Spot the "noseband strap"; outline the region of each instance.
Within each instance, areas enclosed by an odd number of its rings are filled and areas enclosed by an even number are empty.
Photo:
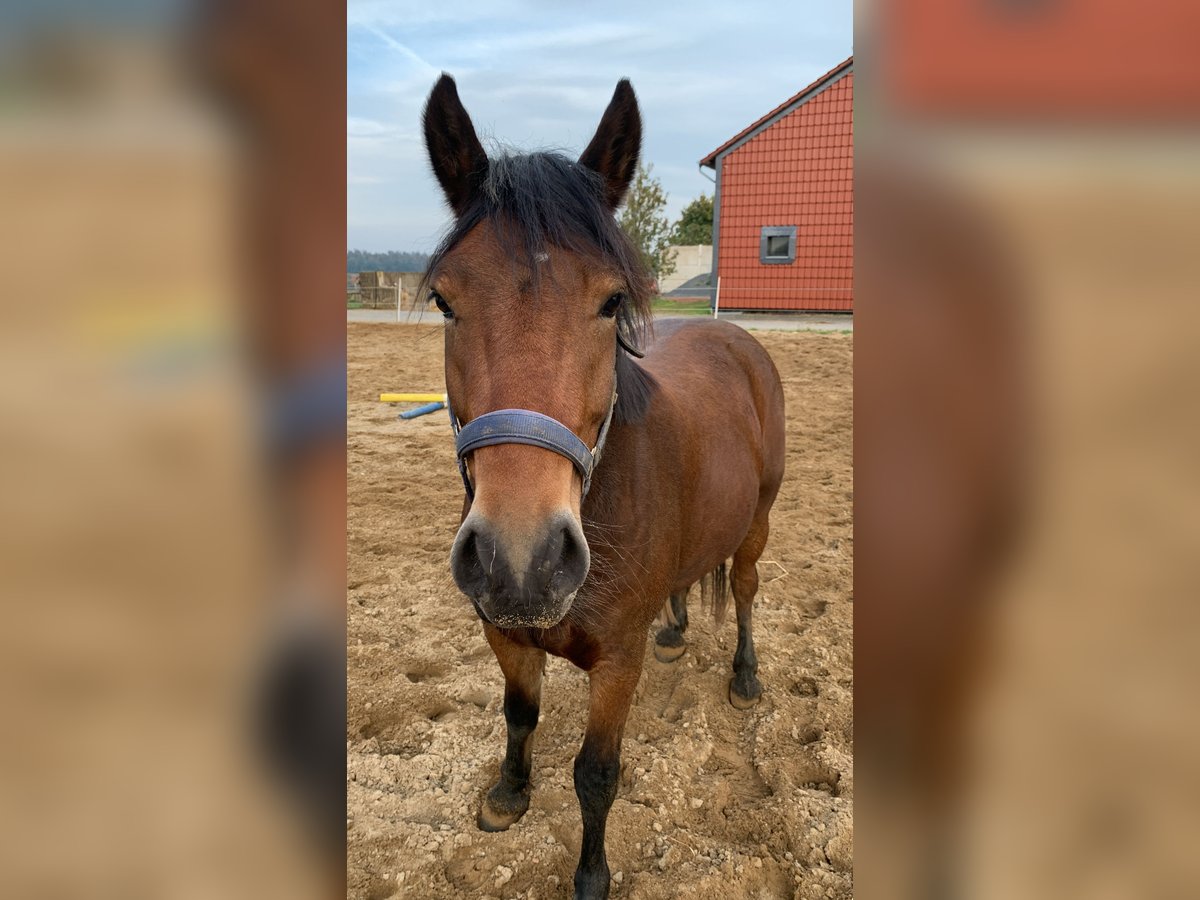
[[[614,386],[610,407],[600,429],[595,447],[591,449],[572,431],[556,419],[531,410],[519,409],[502,409],[480,415],[465,425],[461,425],[451,407],[449,413],[456,440],[456,450],[460,472],[469,498],[473,499],[474,491],[466,465],[466,455],[482,447],[504,444],[526,444],[552,451],[570,460],[581,476],[583,485],[582,492],[585,497],[590,487],[592,475],[599,460],[614,413],[617,394]]]

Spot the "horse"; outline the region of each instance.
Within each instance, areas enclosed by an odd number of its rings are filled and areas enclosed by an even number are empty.
[[[642,668],[649,631],[667,603],[655,650],[662,661],[677,660],[684,650],[687,591],[698,581],[718,623],[722,622],[732,589],[738,634],[727,698],[740,710],[755,706],[762,694],[752,632],[752,607],[758,584],[756,564],[768,539],[769,513],[783,478],[785,452],[783,391],[778,373],[766,350],[743,328],[710,319],[651,324],[651,276],[614,218],[635,174],[641,149],[641,115],[630,81],[619,81],[594,136],[576,162],[555,151],[487,156],[450,75],[443,74],[430,93],[422,116],[431,167],[455,219],[426,268],[425,291],[444,317],[445,383],[465,498],[449,562],[454,581],[473,605],[503,674],[507,743],[498,781],[483,797],[476,822],[483,831],[502,831],[517,822],[529,807],[532,747],[547,652],[566,659],[589,674],[589,709],[585,735],[573,769],[584,831],[573,885],[575,898],[607,898],[611,879],[604,848],[606,820],[616,795],[623,730]]]

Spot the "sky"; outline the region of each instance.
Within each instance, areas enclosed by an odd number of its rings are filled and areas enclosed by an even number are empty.
[[[852,54],[852,0],[789,4],[688,3],[612,0],[601,5],[519,0],[462,4],[399,0],[349,0],[347,41],[347,143],[348,249],[431,251],[450,218],[427,161],[418,123],[425,98],[442,71],[455,76],[460,96],[490,153],[492,140],[518,150],[557,149],[576,157],[590,139],[620,77],[631,78],[643,119],[643,156],[669,195],[667,212],[672,221],[695,196],[712,193],[711,170],[698,171],[698,160]]]

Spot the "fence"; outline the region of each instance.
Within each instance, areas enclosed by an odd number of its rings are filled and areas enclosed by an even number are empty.
[[[423,306],[418,295],[418,287],[423,274],[419,272],[391,272],[370,271],[358,273],[356,284],[352,275],[347,287],[347,303],[358,302],[362,307],[370,309],[382,309],[413,310]]]

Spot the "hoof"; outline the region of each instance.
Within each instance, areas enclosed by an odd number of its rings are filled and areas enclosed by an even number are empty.
[[[514,803],[506,804],[505,809],[498,808],[492,801],[492,794],[496,793],[496,789],[492,790],[484,800],[480,808],[477,820],[478,827],[484,832],[498,832],[505,831],[519,820],[527,810],[529,805],[529,797],[525,794],[516,794]]]
[[[486,832],[500,832],[506,830],[518,821],[524,813],[501,813],[491,809],[489,805],[485,802],[480,809],[477,821],[479,829]]]
[[[729,700],[732,706],[739,710],[747,710],[752,708],[760,702],[761,698],[761,686],[754,684],[753,689],[753,696],[745,696],[739,693],[735,685],[735,681],[731,680],[729,686]]]
[[[573,900],[607,900],[610,894],[610,873],[606,864],[601,868],[589,871],[577,869],[574,879],[574,885]]]
[[[659,662],[668,663],[676,662],[686,651],[686,645],[682,644],[678,646],[664,646],[656,643],[654,646],[654,656]]]

